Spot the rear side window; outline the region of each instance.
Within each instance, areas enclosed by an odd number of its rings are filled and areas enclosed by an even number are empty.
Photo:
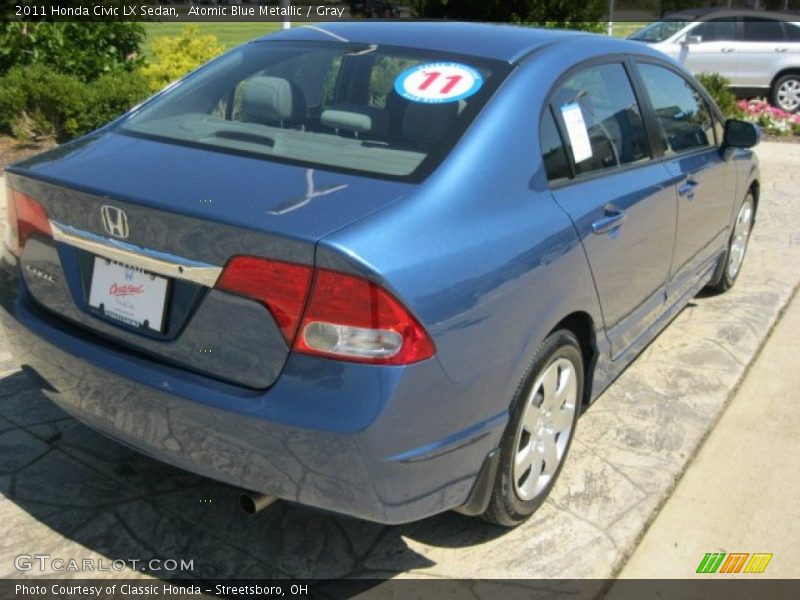
[[[784,23],[784,27],[786,34],[787,39],[792,42],[800,42],[800,26],[796,25],[792,23]]]
[[[552,107],[557,117],[566,142],[570,149],[577,174],[584,174],[616,167],[649,159],[649,147],[640,109],[623,65],[615,63],[590,66],[569,77],[554,94]]]
[[[781,22],[773,20],[753,17],[745,17],[743,20],[743,41],[748,42],[767,42],[782,41],[784,36]]]
[[[549,181],[552,182],[568,178],[570,174],[569,165],[567,155],[553,117],[550,111],[547,110],[542,120],[540,133],[543,158],[545,168]]]
[[[666,68],[649,64],[640,64],[639,69],[656,116],[660,131],[660,135],[665,153],[680,153],[714,145],[714,124],[709,108],[698,92],[685,78]]]

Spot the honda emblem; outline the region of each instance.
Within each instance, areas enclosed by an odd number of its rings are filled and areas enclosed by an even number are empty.
[[[101,208],[101,214],[104,228],[107,233],[112,236],[124,239],[128,237],[129,232],[127,216],[124,211],[116,207],[104,204]]]

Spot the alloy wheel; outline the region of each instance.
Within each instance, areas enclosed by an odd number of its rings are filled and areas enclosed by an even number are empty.
[[[575,412],[577,408],[577,377],[574,364],[566,358],[559,358],[550,364],[535,382],[528,396],[515,442],[514,463],[512,472],[514,488],[519,498],[526,501],[534,498],[545,489],[558,470],[558,466],[564,457],[573,428]]]
[[[742,204],[737,216],[732,237],[729,253],[727,269],[729,278],[734,279],[737,275],[741,267],[747,247],[752,226],[752,221],[753,211],[751,202],[747,201]]]
[[[790,112],[797,110],[800,106],[800,79],[791,78],[784,81],[778,88],[776,96],[778,106],[783,110]]]

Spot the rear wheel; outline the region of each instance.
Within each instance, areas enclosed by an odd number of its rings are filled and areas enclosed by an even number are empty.
[[[726,253],[718,268],[712,283],[707,288],[713,292],[718,293],[725,292],[733,286],[740,273],[752,230],[754,219],[754,198],[749,192],[739,209]]]
[[[771,91],[771,104],[787,112],[793,113],[800,110],[800,73],[792,73],[781,77],[775,81]]]
[[[502,440],[500,461],[489,506],[482,517],[491,522],[509,527],[522,523],[543,503],[559,475],[573,438],[583,392],[584,379],[583,360],[578,340],[568,330],[557,330],[546,339],[535,356],[530,369],[515,397],[511,409],[512,418]]]

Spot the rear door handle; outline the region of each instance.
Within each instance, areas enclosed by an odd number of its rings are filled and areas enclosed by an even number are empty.
[[[774,50],[779,53],[784,53],[788,51],[788,48],[784,47],[779,47]]]
[[[731,53],[735,51],[735,48],[722,48],[721,52],[722,51],[724,53]]]
[[[604,216],[596,221],[592,223],[592,230],[594,234],[601,235],[612,231],[612,233],[624,224],[626,220],[625,212],[610,204],[604,207]]]
[[[691,200],[694,198],[694,194],[695,188],[699,185],[693,178],[688,178],[678,189],[679,195],[684,196]]]

